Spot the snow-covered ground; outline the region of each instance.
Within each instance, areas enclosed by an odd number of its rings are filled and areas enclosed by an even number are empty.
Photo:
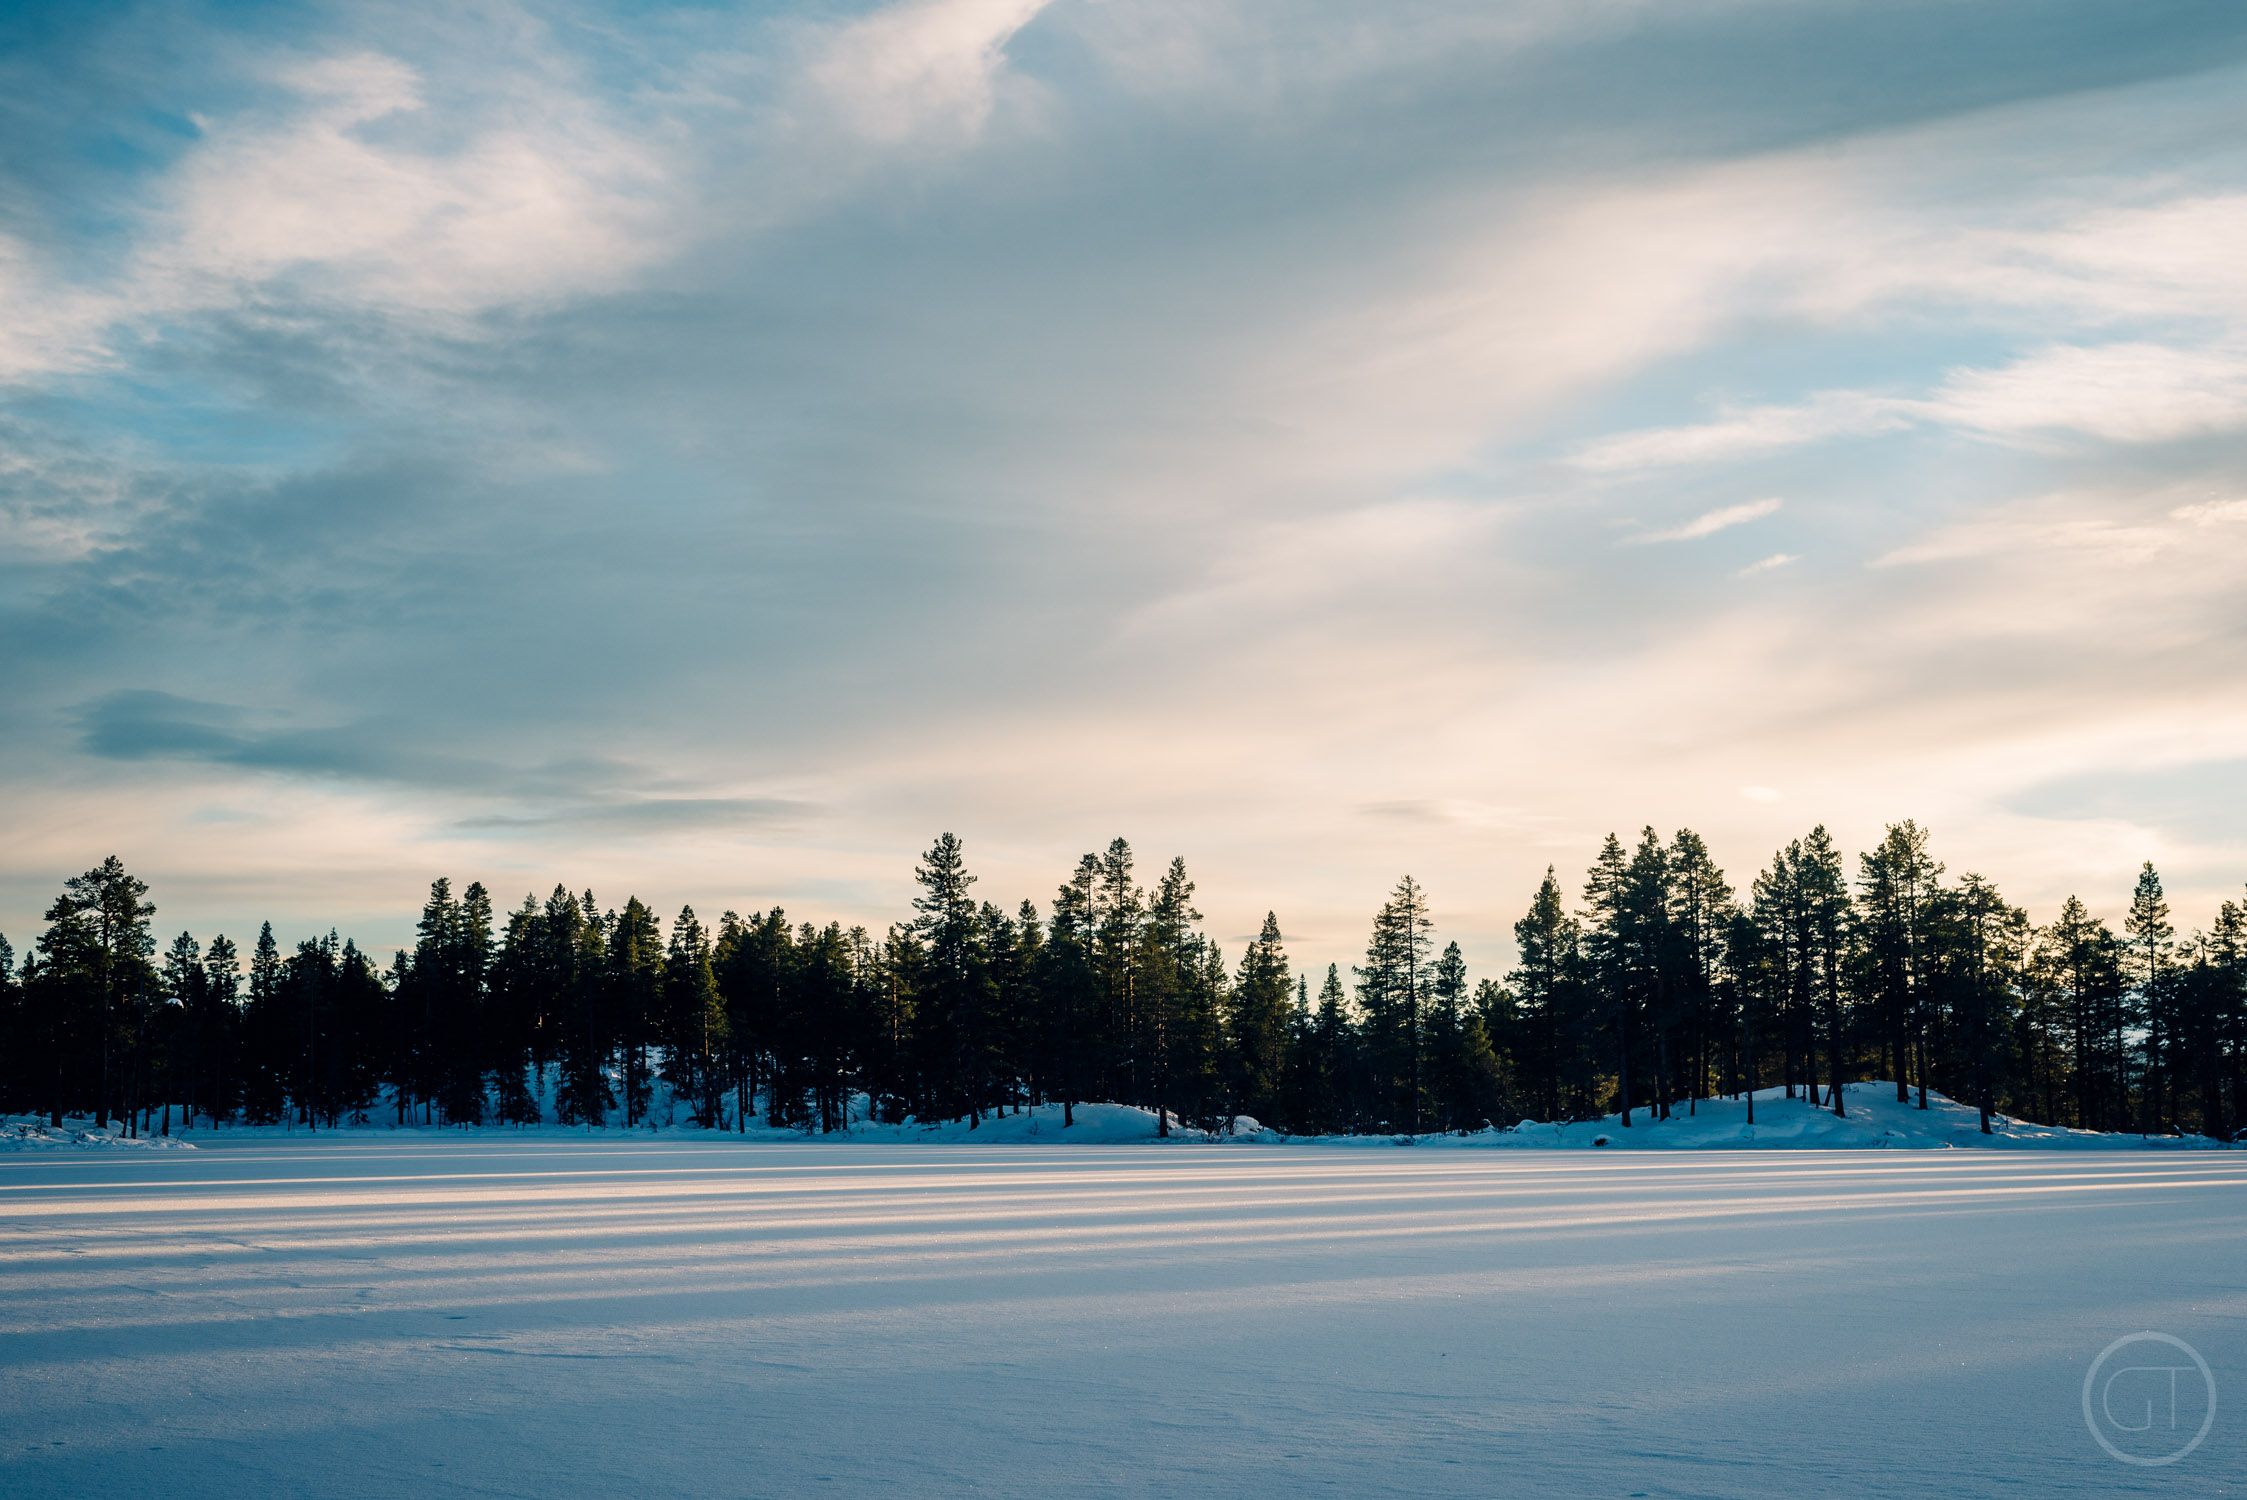
[[[219,1496],[1059,1495],[2026,1496],[2237,1493],[2247,1461],[2247,1156],[2234,1152],[1543,1152],[1211,1145],[1105,1148],[364,1132],[304,1138],[198,1133],[199,1151],[22,1151],[0,1160],[0,1494]],[[2083,1425],[2082,1380],[2104,1346],[2146,1327],[2183,1337],[2207,1357],[2224,1402],[2207,1443],[2172,1468],[2132,1468],[2106,1457]]]
[[[1927,1108],[1896,1101],[1894,1083],[1874,1081],[1846,1085],[1843,1116],[1772,1087],[1756,1093],[1751,1124],[1748,1101],[1722,1098],[1675,1105],[1671,1119],[1657,1121],[1641,1107],[1627,1128],[1617,1116],[1558,1125],[1531,1121],[1459,1135],[1308,1137],[1282,1135],[1243,1115],[1215,1133],[1188,1129],[1173,1119],[1169,1139],[1178,1144],[1273,1144],[1387,1148],[1402,1144],[1439,1148],[1558,1149],[1930,1149],[2193,1150],[2234,1149],[2210,1139],[2095,1132],[2039,1125],[1999,1116],[1984,1136],[1977,1111],[1931,1091]],[[1029,1145],[1110,1145],[1154,1142],[1161,1132],[1154,1112],[1105,1102],[1076,1105],[1068,1124],[1059,1104],[983,1118],[890,1124],[866,1122],[862,1095],[849,1130],[816,1138],[823,1141]],[[295,1141],[308,1133],[299,1127],[186,1127],[184,1110],[176,1135],[122,1139],[120,1123],[98,1132],[82,1119],[52,1130],[38,1117],[0,1117],[0,1149],[175,1147],[200,1142]],[[550,1126],[489,1128],[483,1134],[510,1142],[530,1138],[595,1139],[626,1132]],[[327,1133],[392,1141],[417,1134],[459,1140],[461,1131],[385,1126],[378,1115],[370,1124]],[[794,1130],[772,1130],[753,1123],[743,1139],[792,1143],[812,1138]],[[626,1136],[710,1139],[704,1131],[672,1124]]]

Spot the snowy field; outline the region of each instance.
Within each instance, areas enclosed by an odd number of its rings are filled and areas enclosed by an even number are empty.
[[[2235,1152],[1549,1152],[1189,1145],[1092,1147],[524,1137],[473,1135],[197,1136],[201,1150],[22,1151],[0,1158],[0,1490],[7,1496],[801,1496],[805,1494],[1771,1496],[2233,1495],[2247,1465],[2247,1154]],[[2127,1468],[2093,1444],[2080,1403],[2086,1367],[2116,1337],[2150,1327],[2188,1339],[2211,1363],[2223,1403],[2205,1446],[2169,1468]]]

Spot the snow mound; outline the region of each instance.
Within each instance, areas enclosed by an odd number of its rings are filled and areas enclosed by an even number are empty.
[[[1755,1093],[1755,1123],[1749,1124],[1746,1099],[1702,1099],[1691,1107],[1674,1103],[1670,1120],[1655,1120],[1641,1107],[1626,1129],[1619,1115],[1567,1123],[1525,1122],[1463,1135],[1413,1137],[1414,1144],[1512,1148],[1701,1149],[2001,1149],[2066,1150],[2229,1149],[2211,1138],[2108,1133],[2041,1125],[1993,1114],[1990,1135],[1982,1135],[1978,1110],[1931,1091],[1922,1111],[1915,1091],[1907,1102],[1897,1103],[1894,1082],[1877,1080],[1845,1085],[1842,1116],[1803,1097],[1789,1099],[1779,1087]],[[1364,1142],[1366,1138],[1326,1138],[1331,1143]]]
[[[846,1138],[856,1141],[884,1141],[971,1144],[1136,1144],[1161,1138],[1157,1114],[1144,1108],[1108,1103],[1085,1103],[1074,1106],[1072,1123],[1064,1126],[1064,1111],[1059,1104],[1047,1104],[1001,1116],[986,1114],[977,1125],[966,1119],[921,1121],[911,1119],[897,1124],[862,1122],[850,1125]],[[1170,1119],[1171,1136],[1202,1140],[1210,1138],[1203,1132],[1185,1127],[1174,1114]]]
[[[169,1149],[190,1150],[197,1149],[187,1142],[167,1137],[126,1138],[111,1131],[67,1125],[57,1128],[36,1119],[0,1122],[0,1152],[82,1149]]]

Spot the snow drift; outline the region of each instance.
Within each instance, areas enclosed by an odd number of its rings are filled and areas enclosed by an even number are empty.
[[[1852,1149],[2232,1150],[2209,1138],[2099,1132],[2036,1124],[1997,1114],[1984,1136],[1976,1109],[1931,1091],[1926,1109],[1896,1101],[1894,1083],[1876,1080],[1846,1085],[1844,1116],[1775,1087],[1756,1092],[1752,1125],[1746,1099],[1715,1098],[1674,1105],[1671,1119],[1657,1121],[1641,1106],[1626,1127],[1618,1114],[1576,1122],[1523,1122],[1460,1134],[1290,1135],[1243,1115],[1216,1131],[1193,1128],[1172,1115],[1168,1140],[1179,1144],[1320,1145],[1363,1148],[1694,1150]],[[548,1125],[483,1127],[491,1136],[510,1138],[675,1138],[772,1142],[812,1140],[1002,1146],[1049,1145],[1138,1145],[1164,1140],[1154,1111],[1110,1102],[1077,1104],[1070,1124],[1057,1103],[970,1120],[856,1121],[845,1130],[823,1136],[753,1123],[746,1131],[710,1131],[678,1123],[635,1130]],[[51,1130],[40,1118],[20,1118],[0,1124],[0,1150],[193,1148],[184,1136],[241,1141],[298,1136],[371,1136],[390,1140],[425,1135],[460,1139],[460,1128],[371,1124],[312,1132],[278,1126],[203,1128],[133,1141],[79,1122]]]

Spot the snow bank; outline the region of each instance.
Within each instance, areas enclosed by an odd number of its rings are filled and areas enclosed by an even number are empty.
[[[753,1119],[748,1129],[708,1131],[685,1122],[627,1129],[578,1126],[394,1127],[382,1122],[315,1132],[275,1125],[180,1128],[174,1137],[129,1140],[76,1123],[51,1131],[38,1116],[0,1120],[0,1151],[57,1148],[189,1148],[182,1135],[213,1141],[355,1138],[619,1139],[648,1138],[772,1143],[808,1141],[999,1146],[1180,1144],[1319,1145],[1357,1148],[1719,1150],[1852,1149],[2233,1150],[2208,1138],[2106,1133],[2040,1125],[1994,1115],[1992,1135],[1981,1134],[1977,1110],[1930,1091],[1927,1110],[1895,1102],[1893,1082],[1871,1081],[1847,1085],[1845,1117],[1774,1087],[1755,1093],[1755,1123],[1749,1125],[1747,1101],[1721,1098],[1674,1105],[1672,1119],[1656,1122],[1642,1106],[1626,1128],[1618,1115],[1567,1123],[1529,1121],[1462,1134],[1288,1135],[1243,1114],[1214,1132],[1191,1127],[1172,1115],[1167,1139],[1153,1110],[1111,1103],[1078,1103],[1067,1126],[1058,1103],[969,1120],[869,1122],[865,1096],[853,1100],[854,1123],[830,1135],[768,1126]]]
[[[52,1127],[39,1118],[0,1121],[0,1152],[81,1149],[196,1149],[190,1144],[177,1138],[155,1137],[128,1139],[116,1133],[116,1128],[101,1130],[66,1123],[62,1128]]]
[[[1978,1110],[1931,1091],[1925,1111],[1918,1108],[1916,1090],[1907,1103],[1898,1104],[1892,1081],[1868,1081],[1844,1086],[1844,1116],[1773,1087],[1755,1093],[1755,1123],[1749,1124],[1746,1100],[1701,1099],[1691,1109],[1676,1103],[1670,1120],[1656,1122],[1642,1107],[1626,1129],[1617,1115],[1568,1124],[1531,1122],[1467,1135],[1403,1138],[1410,1144],[1526,1148],[1690,1149],[1855,1149],[2222,1150],[2231,1148],[2207,1138],[2107,1133],[2039,1125],[1993,1114],[1991,1135],[1981,1134]]]
[[[1898,1149],[2221,1150],[2229,1147],[2203,1137],[2146,1136],[2043,1126],[1995,1114],[1990,1135],[1981,1134],[1978,1110],[1931,1091],[1925,1111],[1917,1107],[1917,1093],[1898,1105],[1893,1081],[1868,1081],[1845,1086],[1843,1116],[1775,1087],[1755,1093],[1755,1123],[1749,1125],[1747,1101],[1721,1098],[1674,1105],[1671,1119],[1657,1122],[1641,1107],[1626,1128],[1617,1114],[1573,1123],[1524,1122],[1465,1134],[1289,1136],[1247,1116],[1235,1116],[1229,1128],[1207,1133],[1172,1120],[1170,1139],[1188,1143],[1282,1144],[1311,1143],[1330,1146],[1516,1149]],[[1111,1104],[1077,1105],[1074,1126],[1064,1130],[1059,1106],[1042,1106],[1030,1114],[986,1119],[972,1131],[965,1121],[852,1126],[850,1139],[998,1144],[1138,1144],[1158,1139],[1156,1116],[1149,1110]]]

